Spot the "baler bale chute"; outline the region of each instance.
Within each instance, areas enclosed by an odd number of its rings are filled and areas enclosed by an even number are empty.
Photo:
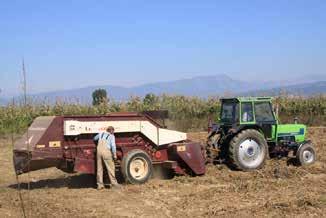
[[[153,165],[159,165],[165,168],[172,170],[177,174],[181,174],[201,175],[205,173],[205,165],[204,152],[201,145],[187,139],[186,133],[166,129],[149,116],[145,114],[137,113],[113,113],[105,116],[54,116],[40,117],[36,118],[25,134],[14,144],[14,164],[16,173],[20,174],[40,169],[51,167],[56,167],[66,172],[78,172],[91,174],[95,174],[96,168],[96,144],[93,140],[94,135],[105,130],[107,126],[113,126],[115,129],[118,162],[117,167],[121,172],[126,182],[135,184],[144,183],[151,177],[153,169]]]

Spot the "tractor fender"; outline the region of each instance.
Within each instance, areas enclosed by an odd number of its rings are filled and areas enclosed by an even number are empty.
[[[303,145],[308,143],[312,144],[312,141],[310,140],[306,140],[304,141],[303,141],[299,143],[298,144],[297,149],[296,147],[295,152],[299,150]]]
[[[262,128],[258,125],[252,124],[254,125],[242,125],[242,126],[240,125],[236,130],[236,134],[237,134],[242,131],[248,129],[253,129],[257,130],[262,134],[264,135]]]

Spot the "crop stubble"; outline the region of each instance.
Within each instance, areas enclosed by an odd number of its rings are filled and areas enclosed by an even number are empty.
[[[222,216],[226,217],[273,216],[321,217],[326,215],[326,128],[309,128],[308,138],[312,139],[316,146],[318,159],[314,165],[306,167],[299,167],[288,165],[286,159],[278,160],[268,160],[264,168],[255,172],[247,172],[233,171],[223,165],[213,166],[209,164],[206,176],[196,177],[182,176],[167,180],[153,179],[143,185],[125,185],[122,190],[117,191],[111,190],[97,191],[94,187],[94,177],[86,175],[70,175],[53,168],[30,173],[31,185],[31,191],[27,190],[27,175],[19,176],[22,183],[22,192],[27,214],[32,217],[166,217],[205,217]],[[21,217],[22,215],[15,178],[12,166],[12,153],[10,144],[8,139],[0,139],[0,211],[1,217]],[[205,141],[205,133],[190,133],[188,137],[198,141]]]

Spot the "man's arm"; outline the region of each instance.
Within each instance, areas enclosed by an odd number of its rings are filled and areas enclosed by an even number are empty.
[[[99,139],[100,133],[99,133],[92,139],[95,141],[97,141]]]
[[[111,150],[113,155],[115,159],[117,158],[116,155],[116,149],[115,136],[113,135],[111,135],[110,139],[111,137]]]

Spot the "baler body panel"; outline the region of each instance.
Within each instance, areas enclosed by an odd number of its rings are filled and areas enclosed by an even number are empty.
[[[174,144],[174,145],[170,147],[169,152],[176,162],[183,162],[194,174],[199,175],[205,174],[205,160],[201,157],[205,154],[201,153],[203,152],[200,146],[199,147],[197,143],[180,143],[178,144]]]
[[[118,113],[105,116],[70,116],[40,117],[36,118],[25,134],[15,143],[14,150],[14,162],[16,173],[18,174],[49,167],[56,167],[66,172],[78,172],[94,174],[96,169],[96,143],[92,138],[99,132],[103,132],[109,124],[115,128],[115,134],[118,160],[121,160],[130,151],[134,149],[142,149],[148,154],[154,164],[161,164],[165,166],[170,166],[178,173],[187,173],[189,168],[194,174],[203,174],[205,171],[201,163],[205,162],[204,157],[201,151],[201,145],[187,140],[186,133],[165,129],[159,124],[146,115],[135,113]],[[177,150],[179,143],[183,143],[186,147],[186,152],[184,153]]]
[[[40,117],[36,118],[28,130],[20,139],[15,142],[14,147],[14,165],[15,169],[18,174],[40,169],[57,166],[61,162],[62,158],[62,148],[63,136],[60,130],[61,125],[62,121],[62,117],[56,117],[52,116],[50,117]]]
[[[148,120],[133,120],[127,121],[129,120],[115,121],[86,121],[68,120],[64,120],[64,136],[77,136],[83,134],[94,134],[99,132],[103,132],[107,126],[114,126],[116,133],[135,132],[139,132],[141,133],[151,140],[154,144],[158,145],[162,145],[175,142],[176,141],[181,141],[187,139],[186,133],[170,130],[165,129],[157,126]]]

